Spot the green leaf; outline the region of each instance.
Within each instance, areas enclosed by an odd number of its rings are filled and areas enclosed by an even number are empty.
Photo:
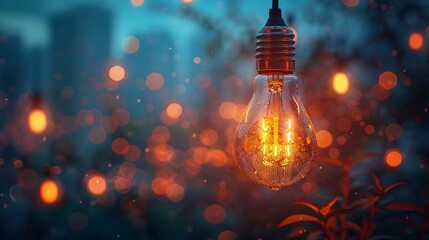
[[[381,183],[379,179],[375,174],[371,173],[370,174],[370,175],[373,180],[375,185],[379,192],[382,192],[383,188],[381,185]]]
[[[384,192],[383,193],[385,194],[395,188],[399,186],[404,185],[404,183],[396,183],[391,185],[385,189],[384,188]]]
[[[326,216],[330,211],[332,207],[338,199],[338,197],[335,198],[324,207],[321,210],[320,208],[320,212],[325,218]]]
[[[316,206],[306,202],[296,202],[291,204],[296,205],[298,205],[307,207],[313,210],[315,213],[319,213],[319,211],[317,207]]]
[[[403,202],[394,202],[383,206],[383,208],[392,210],[401,211],[413,211],[420,212],[424,213],[425,211],[424,209],[417,205],[413,203]]]
[[[323,159],[322,157],[320,161],[324,163],[333,165],[338,166],[342,168],[344,168],[344,164],[341,160],[329,158],[328,157],[324,157]]]
[[[293,223],[307,221],[317,222],[317,223],[321,224],[321,222],[315,217],[309,215],[301,214],[296,214],[298,215],[293,215],[288,217],[281,222],[278,227],[279,228],[286,226]]]

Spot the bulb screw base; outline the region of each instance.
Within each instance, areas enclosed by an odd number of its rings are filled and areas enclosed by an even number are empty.
[[[273,26],[267,22],[267,25],[256,35],[256,69],[259,74],[278,73],[282,73],[289,74],[294,72],[295,68],[295,47],[294,34],[291,28],[285,25],[277,25]]]

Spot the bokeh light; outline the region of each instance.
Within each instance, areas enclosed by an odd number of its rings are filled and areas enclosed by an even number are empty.
[[[201,62],[201,58],[199,57],[195,57],[193,60],[194,63],[196,64],[200,64]]]
[[[60,190],[58,184],[53,180],[49,179],[43,181],[40,187],[40,197],[43,202],[47,204],[53,204],[59,200],[60,194]]]
[[[111,80],[116,81],[120,81],[124,79],[126,74],[125,70],[122,66],[118,65],[114,65],[116,66],[112,66],[109,70],[109,76]]]
[[[397,76],[393,72],[387,71],[385,72],[383,72],[379,77],[379,84],[382,88],[386,89],[390,89],[394,88],[397,84]]]
[[[227,119],[234,119],[237,114],[238,110],[237,106],[233,103],[228,101],[224,102],[219,106],[219,114],[222,118]]]
[[[205,208],[204,212],[204,216],[207,222],[208,222],[211,224],[219,224],[223,222],[226,216],[226,214],[225,209],[221,206],[217,204],[212,204]]]
[[[40,109],[35,109],[31,111],[28,117],[28,126],[32,133],[37,134],[41,134],[46,130],[47,126],[47,117],[44,111]]]
[[[137,7],[141,6],[144,2],[144,0],[131,0],[131,4],[136,7]]]
[[[409,46],[411,49],[416,51],[421,49],[423,46],[423,38],[422,34],[418,33],[413,33],[409,36],[409,40],[408,42]]]
[[[123,138],[117,138],[112,141],[112,145],[111,146],[114,153],[119,155],[123,155],[127,153],[129,148],[129,145],[127,140]]]
[[[359,0],[342,0],[342,1],[345,6],[350,8],[355,7],[359,4]]]
[[[222,231],[218,236],[218,240],[237,240],[239,239],[238,235],[234,232],[229,230],[224,230],[226,231]]]
[[[146,79],[146,86],[150,89],[155,91],[160,89],[163,87],[164,83],[164,78],[161,74],[157,73],[152,73],[148,75]]]
[[[201,132],[200,139],[203,144],[207,146],[215,145],[218,139],[218,135],[216,131],[212,129],[208,128],[206,129],[205,129]]]
[[[349,80],[346,74],[342,72],[338,72],[340,73],[336,73],[333,78],[333,87],[335,91],[339,94],[344,94],[348,91],[349,87]]]
[[[399,150],[395,148],[390,148],[386,153],[385,157],[385,161],[387,165],[394,168],[400,166],[402,162],[403,158],[402,159],[402,154]]]
[[[23,161],[19,159],[17,159],[13,161],[13,164],[15,168],[22,168],[23,166]]]
[[[182,112],[182,106],[180,104],[176,103],[172,103],[167,107],[166,111],[169,117],[172,118],[179,118],[181,116]]]
[[[89,180],[87,186],[89,192],[95,195],[99,195],[103,193],[106,189],[106,181],[102,175],[93,175]]]
[[[137,52],[139,50],[140,44],[139,40],[136,37],[132,36],[126,36],[122,41],[122,50],[127,53],[130,54]]]
[[[325,148],[329,147],[332,143],[332,136],[330,132],[326,130],[320,130],[316,133],[317,143],[320,148]]]
[[[306,143],[317,144],[317,162],[306,178],[279,193],[255,184],[237,169],[235,141],[238,125],[247,119],[243,114],[255,88],[255,35],[268,14],[271,1],[251,1],[234,6],[228,1],[167,0],[163,1],[128,0],[105,4],[91,4],[94,0],[82,3],[68,3],[58,9],[49,1],[41,1],[40,8],[50,10],[34,13],[16,1],[1,5],[4,13],[16,22],[7,26],[8,17],[0,20],[0,51],[0,107],[3,122],[0,126],[0,206],[3,210],[0,219],[10,223],[4,228],[6,236],[28,237],[41,236],[56,238],[66,235],[126,239],[138,236],[171,239],[229,239],[314,238],[312,226],[298,223],[286,229],[276,229],[283,219],[306,209],[288,204],[297,201],[307,201],[318,206],[325,206],[340,193],[342,199],[332,206],[334,210],[355,208],[360,214],[346,219],[365,226],[363,207],[354,203],[364,203],[373,182],[368,173],[376,174],[384,188],[399,181],[407,184],[410,191],[397,189],[388,193],[402,202],[410,201],[424,207],[425,184],[411,184],[426,174],[428,167],[424,137],[429,110],[427,94],[429,24],[422,19],[424,0],[409,1],[341,0],[334,4],[329,1],[313,1],[305,4],[292,3],[285,19],[295,36],[298,60],[296,68],[300,86],[299,95],[314,125],[315,139],[303,139]],[[373,218],[374,233],[382,235],[399,233],[394,224],[383,224],[383,219]],[[352,229],[343,232],[341,218],[332,228],[333,238],[351,238],[360,234]],[[264,90],[264,99],[254,99],[261,108],[271,107],[274,95]],[[281,100],[288,110],[301,114],[293,98]],[[282,160],[280,166],[292,162],[291,171],[302,168],[297,159]],[[35,14],[46,21],[29,22],[21,12]],[[379,209],[393,218],[407,216],[402,212]],[[420,237],[418,229],[403,234],[409,238]],[[253,151],[252,140],[242,144],[245,151]],[[287,168],[265,163],[261,167],[281,170]],[[234,24],[217,22],[225,17],[232,17]],[[381,153],[381,159],[372,158],[369,152]],[[304,18],[312,6],[312,19]],[[296,151],[307,151],[303,147],[293,146]],[[259,140],[261,135],[248,136]],[[281,92],[289,91],[284,84]],[[415,219],[422,220],[417,211]]]

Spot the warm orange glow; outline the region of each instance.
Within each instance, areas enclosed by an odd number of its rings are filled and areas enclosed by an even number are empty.
[[[382,88],[386,89],[390,89],[394,88],[397,84],[397,76],[393,72],[387,71],[381,74],[379,78],[379,84]]]
[[[227,163],[228,159],[228,158],[224,151],[218,149],[214,149],[209,151],[207,156],[211,164],[216,167],[221,167]]]
[[[158,195],[165,195],[167,191],[168,186],[170,185],[170,181],[167,179],[160,177],[156,177],[152,182],[151,184],[151,188],[154,193]]]
[[[185,3],[190,3],[194,0],[181,0]]]
[[[182,108],[180,104],[176,103],[172,103],[167,107],[166,111],[167,115],[171,118],[179,118],[181,116],[182,112]]]
[[[46,115],[43,111],[39,109],[35,109],[30,112],[28,119],[28,125],[32,133],[33,132],[35,134],[40,134],[44,132],[46,130],[47,126],[47,119]]]
[[[153,150],[153,153],[156,160],[163,162],[170,162],[174,155],[174,150],[170,145],[166,144],[158,144],[158,146],[157,144]]]
[[[146,79],[146,86],[150,89],[155,91],[160,89],[163,87],[164,83],[164,78],[161,74],[157,73],[152,73],[148,75]]]
[[[263,164],[270,166],[274,163],[278,163],[283,166],[289,163],[290,157],[294,155],[293,150],[294,136],[292,132],[294,125],[292,119],[288,119],[286,123],[287,125],[286,132],[284,137],[281,136],[281,132],[279,132],[279,116],[275,116],[271,117],[266,117],[262,119],[261,124],[261,147],[264,157]],[[245,146],[245,151],[250,152],[252,148],[252,144],[251,141],[246,141]],[[279,157],[283,157],[282,156],[286,157],[279,162]]]
[[[136,7],[137,7],[141,6],[144,2],[144,0],[131,0],[131,4]]]
[[[397,149],[393,148],[388,150],[385,156],[385,161],[388,166],[393,167],[397,167],[401,165],[402,161],[402,155],[400,151]]]
[[[125,70],[122,66],[116,65],[114,66],[112,66],[109,70],[109,77],[114,81],[120,81],[124,79],[125,77]]]
[[[184,189],[181,185],[174,183],[173,183],[166,189],[166,193],[167,197],[171,202],[175,202],[176,203],[182,201],[184,197]]]
[[[321,130],[316,133],[316,134],[318,146],[321,148],[325,148],[329,147],[332,143],[332,136],[330,132],[325,130]]]
[[[95,195],[99,195],[103,193],[106,189],[106,182],[103,176],[99,175],[95,175],[90,178],[87,185],[88,189],[89,192]]]
[[[203,144],[207,146],[215,145],[218,140],[218,135],[216,131],[210,128],[206,128],[208,129],[205,129],[201,132],[200,139]]]
[[[420,50],[422,48],[423,44],[423,38],[422,34],[418,33],[412,33],[409,38],[409,45],[412,50]]]
[[[335,91],[339,94],[344,94],[348,91],[349,87],[349,80],[346,74],[341,72],[334,74],[333,82],[333,86]]]
[[[166,125],[169,126],[175,125],[178,121],[178,118],[173,118],[168,115],[166,110],[165,110],[161,112],[160,117],[161,122]]]
[[[47,204],[52,204],[56,202],[59,198],[60,194],[59,188],[56,182],[52,180],[46,180],[44,181],[43,181],[40,187],[40,197],[43,202]]]
[[[227,119],[233,119],[237,114],[238,110],[237,106],[233,103],[228,101],[224,102],[219,106],[219,114],[222,118]]]

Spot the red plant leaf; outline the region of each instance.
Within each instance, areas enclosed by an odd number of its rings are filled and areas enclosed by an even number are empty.
[[[366,237],[367,240],[374,232],[376,228],[376,227],[374,223],[372,223],[369,228],[365,237]]]
[[[329,158],[328,157],[324,157],[323,159],[322,157],[320,161],[324,163],[333,165],[338,166],[342,168],[344,168],[344,164],[341,160]]]
[[[330,212],[327,216],[328,218],[332,216],[344,215],[351,214],[356,215],[357,213],[357,211],[350,209],[341,209],[337,210],[334,210]]]
[[[310,233],[307,237],[307,240],[315,240],[319,239],[319,236],[324,232],[322,231],[318,230],[320,231],[315,231]]]
[[[389,186],[390,187],[385,188],[383,193],[385,194],[395,188],[404,184],[405,183],[396,183]]]
[[[425,210],[419,206],[413,203],[403,202],[394,202],[383,206],[383,208],[392,210],[401,211],[408,211],[425,212]]]
[[[370,175],[373,180],[376,187],[379,192],[382,192],[383,188],[381,185],[379,178],[374,174],[372,173],[370,173]]]
[[[319,213],[319,212],[318,208],[314,205],[311,204],[307,202],[296,202],[292,204],[294,205],[298,205],[307,207],[313,210],[314,212]]]
[[[358,225],[350,221],[347,221],[346,224],[345,228],[348,228],[354,230],[356,233],[361,234],[362,230],[362,228]]]
[[[363,198],[355,201],[351,203],[351,207],[355,207],[359,206],[365,209],[376,203],[380,198],[379,196],[368,196],[367,198]]]
[[[380,154],[373,152],[365,152],[363,153],[362,153],[351,159],[350,160],[350,165],[352,165],[360,161],[369,157],[376,156]]]
[[[326,217],[328,213],[329,213],[333,205],[335,204],[338,199],[338,197],[335,198],[324,207],[320,209],[320,213],[325,217]]]
[[[331,216],[333,217],[329,217],[325,224],[328,228],[333,229],[337,226],[337,220],[335,216]]]
[[[281,222],[278,227],[279,228],[286,226],[293,223],[307,221],[311,221],[316,222],[320,224],[322,223],[315,217],[309,215],[301,214],[296,214],[298,215],[293,215],[288,217]]]
[[[428,228],[429,230],[429,222],[428,221],[424,221],[423,226],[423,232],[427,230]]]
[[[287,236],[287,239],[295,238],[300,237],[304,235],[309,232],[304,228],[300,227],[301,228],[296,228],[291,231]]]

